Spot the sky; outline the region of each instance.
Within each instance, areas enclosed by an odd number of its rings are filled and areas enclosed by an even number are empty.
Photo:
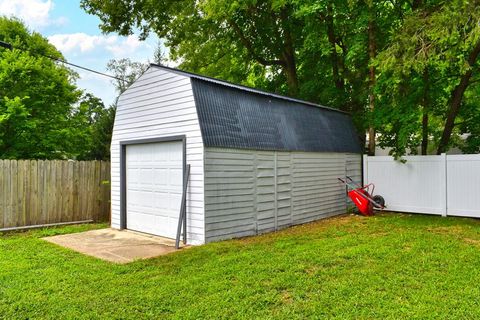
[[[23,20],[30,29],[40,33],[48,39],[58,50],[62,52],[67,61],[96,70],[107,73],[106,66],[110,59],[129,58],[134,61],[146,62],[153,59],[153,55],[159,39],[152,35],[146,41],[139,41],[136,35],[123,37],[113,33],[103,35],[99,27],[100,21],[96,16],[88,15],[80,6],[80,0],[0,0],[0,15],[14,16]],[[73,68],[79,74],[80,78],[76,83],[80,88],[102,99],[106,106],[114,102],[116,95],[115,89],[109,78],[78,69]]]

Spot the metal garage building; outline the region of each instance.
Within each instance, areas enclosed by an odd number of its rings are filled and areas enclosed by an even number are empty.
[[[113,133],[111,150],[112,190],[112,228],[129,229],[172,238],[176,237],[181,207],[185,203],[186,217],[187,243],[196,244],[266,232],[346,212],[345,188],[336,179],[347,174],[359,178],[361,167],[361,148],[349,115],[326,107],[217,80],[157,65],[152,65],[119,99]],[[186,187],[186,199],[182,202],[185,172],[189,164],[190,170]]]

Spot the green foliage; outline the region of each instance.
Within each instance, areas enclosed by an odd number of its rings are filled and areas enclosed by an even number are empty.
[[[70,70],[38,54],[43,54],[56,57],[62,56],[47,40],[37,33],[30,33],[21,22],[13,19],[0,18],[0,40],[14,44],[14,48],[25,48],[29,51],[0,49],[0,109],[1,123],[0,158],[60,158],[68,156],[70,152],[68,138],[68,121],[71,111],[71,106],[78,98],[79,92],[73,84],[76,74]]]
[[[220,1],[198,1],[200,2],[169,0],[160,2],[150,1],[132,3],[122,0],[113,0],[109,1],[82,1],[82,6],[90,13],[98,15],[103,20],[102,29],[107,32],[114,31],[124,35],[131,33],[138,27],[146,34],[153,32],[166,41],[171,59],[181,61],[181,67],[190,71],[197,72],[239,83],[254,85],[262,84],[266,74],[269,79],[279,85],[274,88],[276,92],[284,92],[288,89],[285,84],[286,78],[284,73],[286,57],[281,56],[286,53],[285,31],[294,36],[293,43],[298,40],[294,37],[302,28],[301,21],[295,21],[291,14],[282,18],[282,9],[292,13],[294,3],[290,0],[281,7],[278,1],[259,2],[255,1],[240,2]],[[284,80],[275,82],[278,78]]]
[[[465,96],[464,106],[458,118],[456,135],[463,138],[459,139],[455,139],[452,144],[460,149],[465,153],[480,153],[480,85],[473,83]]]
[[[148,68],[149,64],[145,63],[131,61],[129,58],[125,58],[117,60],[113,59],[108,62],[107,68],[117,79],[113,80],[113,84],[115,87],[119,95],[125,91],[136,79],[144,73],[147,68]],[[156,57],[157,55],[157,59],[161,59],[161,53],[157,50]]]
[[[110,147],[113,124],[115,113],[115,107],[113,106],[106,108],[101,100],[90,94],[84,94],[75,109],[70,119],[70,130],[75,134],[70,137],[72,148],[76,149],[77,160],[110,160]]]
[[[221,242],[187,249],[157,258],[120,265],[105,262],[44,241],[41,237],[89,230],[106,225],[71,226],[0,235],[0,315],[7,319],[273,319],[413,319],[474,319],[480,316],[478,305],[480,273],[480,226],[478,220],[461,218],[386,213],[369,218],[352,215],[320,221],[260,236]]]
[[[400,26],[395,29],[395,34],[387,48],[378,55],[375,63],[381,73],[378,79],[377,92],[378,102],[374,117],[377,130],[381,134],[380,145],[392,147],[393,155],[403,155],[409,148],[411,153],[415,153],[421,141],[422,129],[422,116],[425,111],[429,118],[427,132],[431,145],[429,150],[434,152],[444,128],[444,120],[448,112],[453,93],[461,78],[469,68],[467,60],[475,45],[480,40],[480,14],[478,1],[458,1],[448,2],[432,1],[406,16]],[[457,127],[454,131],[451,146],[457,145],[469,152],[478,151],[478,116],[478,104],[472,99],[480,87],[473,81],[466,91],[461,110],[457,120]],[[461,133],[469,133],[469,138],[465,141],[458,138]],[[479,72],[478,62],[474,72]]]
[[[405,0],[250,0],[246,1],[212,0],[188,1],[184,0],[148,1],[108,0],[82,0],[81,5],[87,12],[100,16],[102,30],[127,35],[140,28],[145,36],[152,31],[164,40],[172,60],[180,62],[180,68],[267,90],[291,95],[351,112],[363,139],[363,132],[371,126],[378,130],[380,145],[392,148],[392,153],[398,157],[409,152],[415,153],[422,142],[429,142],[429,152],[437,148],[446,127],[445,118],[453,116],[457,120],[450,145],[475,150],[478,132],[469,105],[475,104],[466,101],[478,85],[468,85],[465,95],[457,88],[464,73],[474,69],[474,78],[470,81],[477,84],[478,63],[472,67],[467,63],[469,56],[480,37],[479,1]],[[459,112],[455,112],[454,92],[458,93],[462,102]],[[467,130],[471,138],[464,141],[455,137]]]
[[[110,161],[110,147],[115,116],[116,109],[115,105],[110,106],[110,107],[99,110],[96,120],[92,129],[92,146],[90,149],[90,154],[89,158],[93,159]]]
[[[109,107],[106,108],[101,100],[90,94],[84,94],[71,119],[72,125],[78,129],[77,134],[78,135],[71,137],[78,149],[77,158],[83,160],[89,160],[93,159],[102,160],[110,160],[110,147],[116,110],[116,102]],[[126,59],[110,60],[106,68],[120,80],[114,80],[113,83],[119,95],[125,91],[148,67],[148,64],[132,61],[126,57]],[[162,53],[158,50],[156,54],[156,59],[162,60]]]
[[[50,159],[67,158],[90,159],[108,159],[110,138],[114,112],[113,108],[105,109],[102,102],[90,94],[83,94],[74,83],[78,75],[63,65],[53,61],[45,56],[63,59],[62,55],[43,37],[35,32],[30,32],[19,20],[0,17],[0,40],[13,44],[14,50],[0,49],[0,158],[28,159],[33,158]]]
[[[377,48],[382,49],[388,41],[390,29],[402,18],[397,6],[406,6],[404,1],[376,1],[373,6],[368,2],[359,0],[347,1],[272,0],[264,1],[250,1],[204,0],[196,2],[186,1],[164,1],[160,3],[149,1],[132,3],[125,0],[112,0],[104,1],[82,0],[82,5],[89,13],[98,15],[102,21],[101,28],[106,32],[114,31],[124,35],[132,33],[138,27],[146,34],[153,32],[166,41],[172,60],[180,61],[180,68],[234,82],[284,94],[289,93],[301,98],[342,109],[353,113],[357,125],[362,130],[368,126],[365,110],[368,92],[368,73],[369,61],[366,31],[369,20],[373,15],[377,24]],[[332,57],[334,51],[337,58]]]

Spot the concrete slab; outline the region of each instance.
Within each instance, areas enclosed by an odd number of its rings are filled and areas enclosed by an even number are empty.
[[[43,238],[44,240],[79,252],[88,255],[112,262],[117,263],[128,263],[140,259],[146,259],[155,257],[176,251],[175,246],[175,240],[151,235],[144,234],[128,230],[117,230],[108,228],[77,233],[53,236]]]

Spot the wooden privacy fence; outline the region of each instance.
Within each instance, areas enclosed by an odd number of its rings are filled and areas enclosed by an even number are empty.
[[[110,216],[110,163],[102,161],[41,160],[0,160],[0,229],[48,224],[89,220],[100,221],[108,220]]]

